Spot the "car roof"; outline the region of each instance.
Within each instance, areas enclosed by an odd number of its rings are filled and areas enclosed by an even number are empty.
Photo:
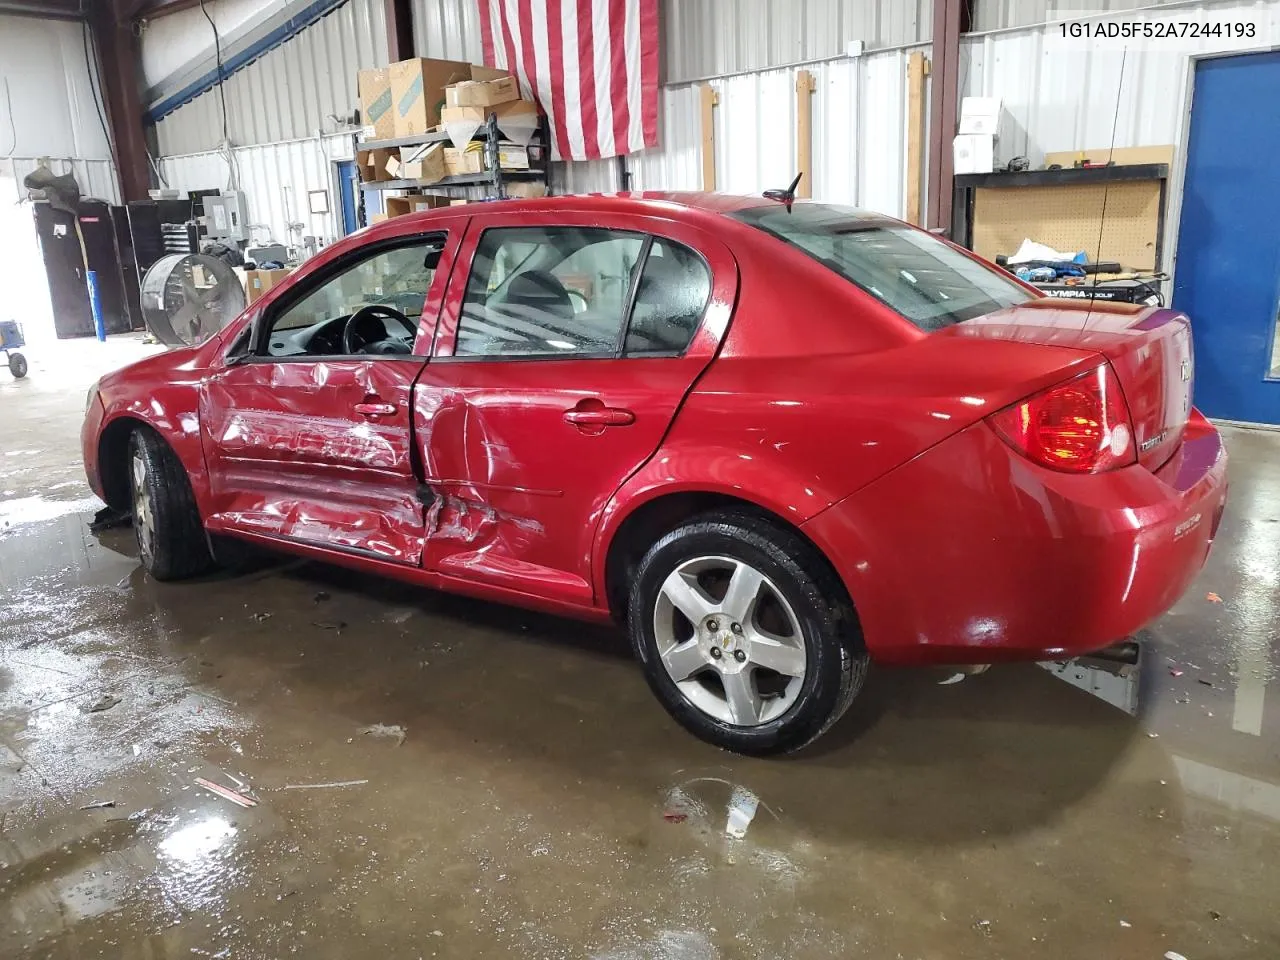
[[[777,203],[760,196],[747,196],[689,191],[634,191],[605,194],[574,194],[539,198],[480,201],[459,207],[441,207],[404,215],[383,222],[400,224],[475,213],[517,214],[526,212],[544,213],[558,211],[628,213],[636,215],[669,214],[678,209],[697,214],[728,214],[753,207]]]

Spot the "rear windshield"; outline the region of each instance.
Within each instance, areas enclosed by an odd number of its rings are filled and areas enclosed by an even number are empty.
[[[930,332],[1030,300],[1033,296],[1006,274],[979,264],[932,235],[856,209],[823,204],[796,203],[789,210],[783,204],[758,206],[737,211],[728,215],[756,227],[812,257],[899,313],[923,331]]]

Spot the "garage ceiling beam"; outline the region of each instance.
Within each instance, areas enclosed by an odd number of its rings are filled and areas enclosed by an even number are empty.
[[[929,156],[927,225],[931,229],[951,230],[954,168],[952,143],[956,130],[959,82],[960,34],[970,28],[966,18],[967,0],[934,0],[934,11],[931,59],[932,90],[930,95]]]
[[[414,47],[411,4],[410,0],[384,0],[385,20],[386,24],[389,62],[394,62],[414,57]]]
[[[200,6],[199,0],[113,0],[119,21],[125,22],[136,19],[152,19]]]

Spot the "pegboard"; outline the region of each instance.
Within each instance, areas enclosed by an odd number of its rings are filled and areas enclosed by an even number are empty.
[[[1148,271],[1158,269],[1156,254],[1160,226],[1161,181],[1155,179],[1055,186],[981,187],[974,190],[972,236],[973,250],[991,261],[998,254],[1013,255],[1026,237],[1065,252],[1086,251],[1091,261],[1118,261],[1124,268]]]

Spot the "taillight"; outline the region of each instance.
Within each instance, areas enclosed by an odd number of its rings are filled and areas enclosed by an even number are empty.
[[[1116,375],[1109,364],[1104,362],[1093,370],[1052,387],[992,415],[988,419],[999,435],[1015,449],[1034,462],[1053,469],[1073,473],[1100,473],[1138,462],[1130,416]]]

